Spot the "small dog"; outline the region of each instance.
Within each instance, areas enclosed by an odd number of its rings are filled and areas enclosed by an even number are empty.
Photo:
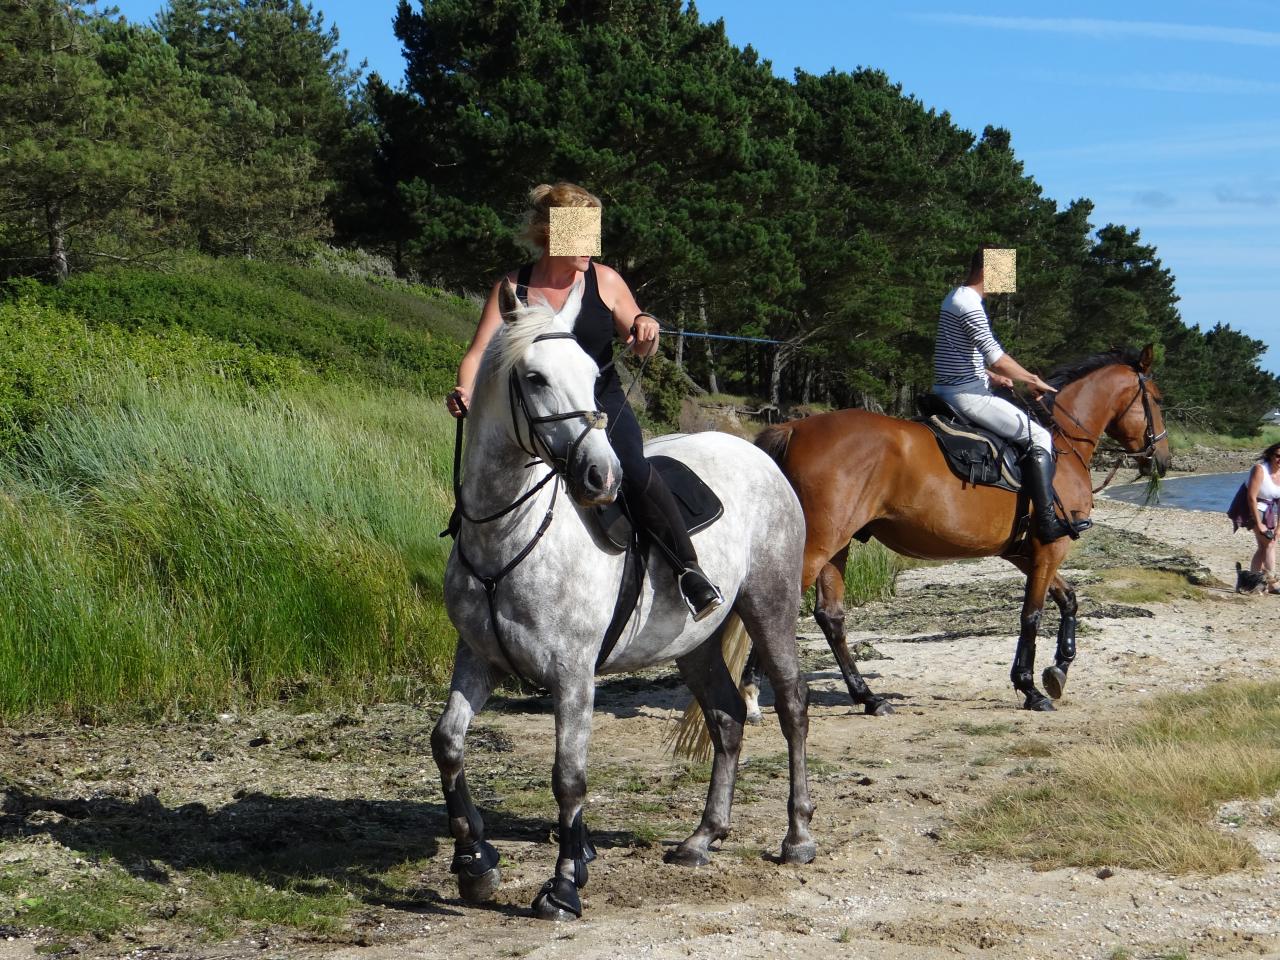
[[[1261,594],[1267,592],[1268,585],[1266,573],[1260,571],[1256,572],[1243,569],[1242,564],[1238,561],[1236,565],[1237,573],[1236,593]]]

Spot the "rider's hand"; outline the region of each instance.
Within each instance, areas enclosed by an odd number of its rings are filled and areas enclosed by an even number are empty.
[[[648,314],[642,313],[637,315],[631,328],[630,334],[625,342],[637,356],[647,356],[653,353],[657,347],[659,328],[658,321]]]
[[[1033,374],[1026,383],[1038,399],[1046,393],[1055,393],[1058,391],[1038,376]]]
[[[1274,541],[1276,537],[1276,530],[1268,529],[1264,529],[1263,535],[1266,539]]]
[[[468,390],[459,385],[446,396],[446,406],[451,415],[456,418],[464,415],[464,408],[469,407],[471,398]]]
[[[989,372],[988,376],[992,384],[998,387],[1008,389],[1012,389],[1014,385],[1013,379],[1009,377],[993,372]]]

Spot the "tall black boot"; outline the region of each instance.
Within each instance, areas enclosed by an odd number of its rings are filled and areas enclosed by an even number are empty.
[[[724,603],[723,596],[717,587],[711,583],[698,565],[697,556],[678,506],[664,480],[656,469],[650,468],[649,476],[641,489],[627,501],[634,518],[648,533],[675,573],[678,585],[695,622],[703,619]]]
[[[1057,514],[1055,506],[1053,482],[1056,466],[1052,453],[1033,446],[1024,460],[1024,483],[1034,507],[1036,538],[1046,545],[1066,536],[1077,538],[1081,532],[1091,526],[1091,521],[1064,522]]]

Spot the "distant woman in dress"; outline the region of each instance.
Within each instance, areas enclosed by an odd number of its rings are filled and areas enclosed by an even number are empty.
[[[1245,497],[1238,495],[1232,509],[1232,520],[1238,526],[1245,526],[1253,531],[1258,545],[1250,564],[1250,571],[1265,574],[1271,592],[1280,594],[1280,587],[1276,587],[1276,546],[1277,526],[1280,519],[1280,443],[1275,443],[1265,449],[1242,488]]]

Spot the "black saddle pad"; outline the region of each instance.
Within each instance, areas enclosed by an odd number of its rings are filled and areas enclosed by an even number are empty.
[[[950,469],[961,479],[973,485],[989,485],[1015,492],[1021,490],[1020,448],[1008,440],[970,422],[936,394],[923,394],[916,399],[921,415],[917,420],[932,429]]]
[[[653,456],[648,460],[665,480],[680,510],[690,534],[697,533],[714,523],[723,513],[723,504],[715,493],[695,472],[682,462],[666,456]],[[631,537],[632,524],[620,496],[613,504],[595,508],[592,512],[601,534],[619,550],[626,549]]]

